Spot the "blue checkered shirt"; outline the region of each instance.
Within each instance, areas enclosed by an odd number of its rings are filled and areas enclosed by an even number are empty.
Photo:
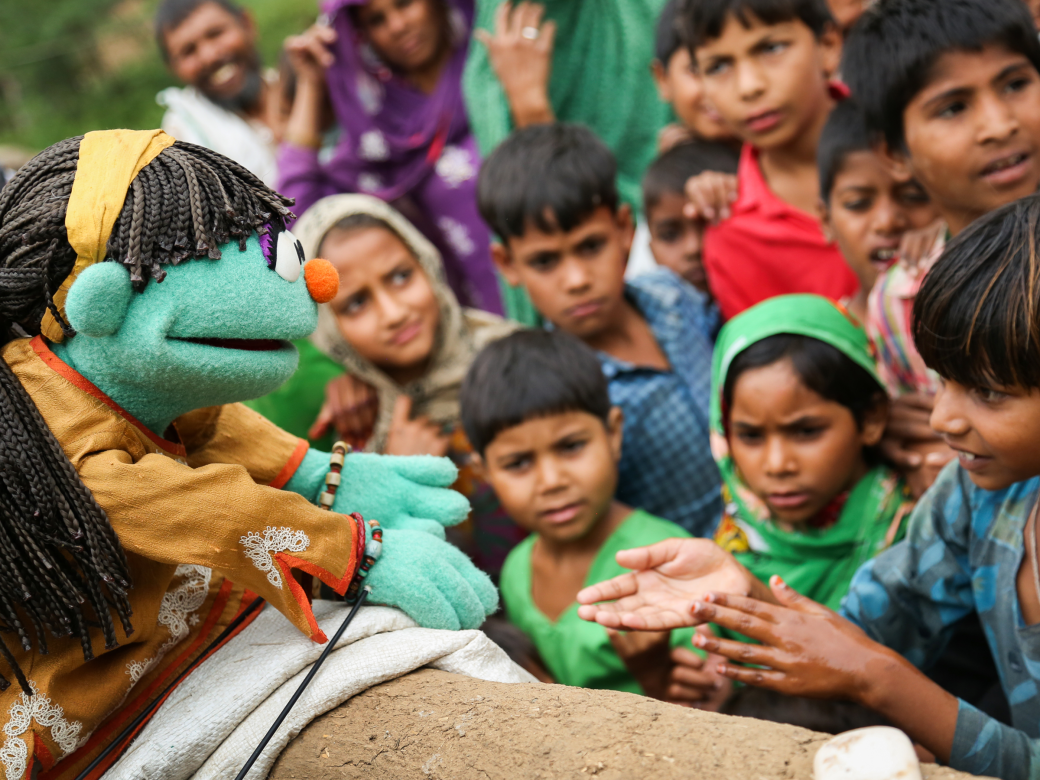
[[[645,319],[672,369],[665,371],[633,365],[601,352],[599,357],[607,380],[612,403],[622,409],[625,419],[622,455],[619,467],[617,500],[679,524],[694,536],[711,537],[722,513],[719,473],[709,448],[709,403],[713,344],[721,322],[718,310],[710,299],[667,269],[660,268],[637,277],[626,284],[626,297]]]

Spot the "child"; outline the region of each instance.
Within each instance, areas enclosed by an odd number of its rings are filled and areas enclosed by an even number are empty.
[[[772,0],[701,0],[686,5],[681,19],[707,98],[745,143],[738,172],[738,198],[728,210],[732,216],[708,230],[705,240],[704,260],[713,293],[724,317],[728,319],[760,301],[776,295],[799,292],[815,293],[837,300],[854,295],[859,284],[834,245],[825,239],[815,215],[819,198],[816,151],[821,130],[840,91],[830,80],[837,68],[841,42],[824,0],[796,0],[779,4]]]
[[[337,382],[363,383],[376,391],[374,426],[361,441],[353,442],[361,449],[382,454],[450,456],[462,469],[455,487],[472,500],[471,519],[458,531],[451,529],[452,540],[465,549],[485,571],[496,574],[508,550],[523,536],[501,512],[489,488],[467,468],[470,449],[459,426],[459,388],[472,359],[484,345],[511,332],[515,326],[490,313],[461,308],[445,281],[440,255],[430,242],[395,210],[374,197],[362,195],[343,195],[327,197],[311,207],[294,228],[307,257],[324,256],[339,272],[339,294],[319,312],[318,327],[311,339],[314,345],[349,373]]]
[[[691,61],[689,50],[682,44],[678,27],[678,12],[681,0],[669,0],[660,13],[657,24],[655,42],[655,58],[650,66],[660,99],[669,104],[679,121],[663,128],[658,137],[659,150],[664,153],[677,144],[689,140],[716,141],[732,145],[736,139],[731,129],[725,125],[717,111],[704,97],[703,83]]]
[[[960,0],[951,4],[940,0],[900,0],[880,4],[868,11],[846,43],[843,72],[866,115],[872,131],[883,136],[885,156],[901,178],[914,177],[923,186],[954,237],[981,215],[1035,191],[1040,181],[1040,48],[1030,15],[1021,0]],[[879,350],[879,371],[892,396],[902,400],[893,405],[893,418],[902,422],[888,454],[895,462],[916,470],[928,485],[952,454],[928,434],[927,417],[938,383],[917,353],[909,333],[911,310],[921,280],[940,253],[943,241],[915,270],[897,264],[879,278],[868,300],[867,327]]]
[[[583,604],[605,597],[628,596],[603,613],[607,626],[649,625],[657,630],[708,620],[725,626],[740,625],[743,634],[765,645],[750,653],[742,646],[741,661],[769,668],[769,672],[725,663],[719,670],[730,677],[790,694],[849,699],[875,709],[954,769],[1012,780],[1036,776],[1040,734],[1039,655],[1036,626],[1040,621],[1040,568],[1036,529],[1040,475],[1040,340],[1040,299],[1035,282],[1040,272],[1040,196],[1031,196],[989,214],[950,243],[919,291],[914,308],[913,335],[926,364],[944,378],[932,415],[933,425],[959,453],[913,511],[905,540],[866,564],[856,575],[842,609],[844,618],[798,594],[778,577],[765,589],[717,558],[710,562],[687,547],[677,565],[678,548],[619,553],[619,563],[640,568],[652,562],[657,567],[578,595]],[[1003,725],[933,684],[917,668],[925,668],[941,654],[958,621],[977,612],[1011,706],[1013,727]],[[676,588],[668,613],[654,593],[653,580]],[[702,646],[734,659],[731,644],[708,639]],[[642,621],[629,614],[632,608],[644,605]],[[583,617],[595,617],[598,608],[583,606]],[[684,601],[687,620],[675,610]]]
[[[892,469],[879,462],[876,451],[887,418],[887,397],[876,374],[867,334],[830,301],[810,294],[771,298],[731,320],[720,333],[713,372],[712,411],[713,442],[724,481],[725,514],[715,539],[763,582],[775,573],[819,602],[837,608],[857,567],[900,537],[901,525],[910,508],[902,481]]]
[[[480,159],[463,104],[461,83],[474,11],[473,0],[329,0],[321,5],[328,20],[286,40],[285,49],[296,79],[293,100],[279,157],[279,189],[296,199],[296,214],[302,214],[322,196],[361,191],[391,202],[406,201],[415,211],[413,219],[445,255],[449,284],[464,304],[501,314],[501,295],[487,249],[489,237],[475,210],[474,189]],[[332,155],[321,154],[329,104],[342,133]]]
[[[736,159],[729,148],[721,144],[701,142],[684,142],[663,153],[651,164],[643,178],[644,210],[650,234],[650,248],[657,264],[668,268],[689,282],[711,301],[702,259],[703,239],[706,224],[703,219],[687,217],[684,212],[685,203],[684,188],[686,180],[707,170],[734,173],[736,169]]]
[[[874,149],[863,112],[853,100],[846,100],[833,110],[822,132],[817,153],[817,162],[820,178],[820,199],[819,210],[825,236],[836,243],[859,281],[859,292],[844,303],[863,322],[866,316],[866,296],[872,289],[879,273],[886,271],[896,260],[903,238],[909,231],[926,229],[936,221],[937,214],[927,195],[916,181],[895,179]]]
[[[508,619],[530,637],[555,680],[562,684],[618,690],[696,702],[713,690],[714,677],[698,670],[701,662],[687,647],[692,635],[690,630],[633,637],[643,645],[634,650],[628,637],[609,635],[602,627],[579,620],[574,595],[584,586],[621,573],[613,554],[629,546],[689,535],[676,525],[614,500],[622,438],[622,413],[610,403],[605,380],[595,355],[576,339],[562,332],[528,331],[513,334],[489,346],[476,359],[462,387],[462,421],[484,473],[509,515],[532,534],[510,553],[502,572],[501,587]],[[702,684],[701,691],[669,689],[675,660],[689,658]]]
[[[718,473],[710,454],[707,417],[711,353],[715,325],[703,295],[663,267],[624,283],[624,271],[633,233],[630,209],[619,204],[613,155],[591,131],[582,126],[560,123],[517,130],[486,159],[478,184],[479,209],[501,242],[492,248],[495,261],[508,284],[522,286],[541,315],[555,327],[576,336],[597,351],[608,381],[612,403],[621,408],[630,426],[619,467],[618,500],[673,521],[695,535],[708,536],[714,531],[721,511]]]

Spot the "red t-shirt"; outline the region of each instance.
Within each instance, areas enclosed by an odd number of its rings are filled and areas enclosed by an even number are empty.
[[[827,242],[816,219],[778,198],[770,189],[761,173],[757,150],[746,143],[743,148],[738,170],[739,199],[731,207],[731,217],[717,226],[710,226],[706,234],[703,259],[710,287],[724,318],[728,320],[757,303],[774,296],[793,293],[814,293],[838,301],[856,293],[859,287],[857,278],[848,266],[836,245]]]

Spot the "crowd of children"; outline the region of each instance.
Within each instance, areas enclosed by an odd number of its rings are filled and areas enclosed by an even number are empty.
[[[657,134],[658,155],[642,172],[642,201],[631,201],[633,159],[619,159],[591,126],[556,119],[548,73],[554,37],[582,38],[534,3],[497,4],[496,33],[479,31],[516,125],[481,161],[460,93],[468,37],[488,9],[464,0],[331,0],[334,27],[317,26],[286,45],[294,88],[280,164],[283,190],[298,199],[295,231],[306,259],[324,257],[339,276],[338,294],[322,307],[295,377],[253,407],[295,433],[379,454],[448,456],[460,469],[454,487],[471,501],[470,518],[445,533],[499,586],[503,610],[486,629],[543,681],[640,693],[678,704],[841,730],[854,723],[885,722],[901,727],[925,752],[961,770],[1013,780],[1040,776],[1040,454],[1040,33],[1024,0],[672,0],[654,3],[656,38],[648,69],[674,120]],[[525,47],[542,71],[501,76]],[[333,150],[318,152],[333,117],[343,127]],[[628,268],[640,250],[653,257],[649,267]],[[806,699],[846,701],[842,711]],[[334,62],[352,78],[325,76]]]

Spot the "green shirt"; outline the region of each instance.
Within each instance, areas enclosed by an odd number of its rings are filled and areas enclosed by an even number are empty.
[[[502,571],[500,586],[508,620],[531,637],[550,673],[558,683],[574,686],[622,691],[643,694],[642,690],[613,648],[603,626],[582,620],[577,613],[577,602],[573,603],[553,622],[534,603],[531,593],[532,576],[531,555],[536,536],[531,534],[508,555]],[[589,586],[628,572],[615,561],[615,554],[621,550],[644,546],[675,537],[689,538],[690,534],[676,524],[636,509],[608,538],[593,561],[584,584]],[[694,628],[673,631],[670,645],[691,647]]]

